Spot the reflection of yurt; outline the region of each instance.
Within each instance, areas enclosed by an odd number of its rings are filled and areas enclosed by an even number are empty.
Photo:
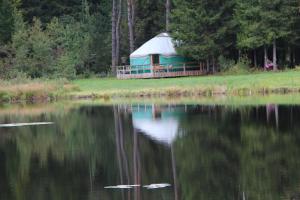
[[[176,161],[172,143],[176,140],[179,132],[179,119],[183,116],[185,112],[183,108],[179,106],[177,107],[158,107],[154,106],[143,106],[142,108],[138,107],[132,107],[132,114],[133,124],[134,128],[140,131],[144,134],[149,137],[153,140],[166,144],[170,147],[172,160],[172,169],[174,182],[174,190],[175,200],[178,200],[178,188],[176,166]]]
[[[175,65],[181,66],[183,63],[191,61],[191,59],[186,58],[177,54],[175,47],[174,42],[168,33],[161,33],[144,44],[130,55],[130,64],[132,69],[136,69],[140,70],[139,73],[149,73],[151,67],[157,65],[162,67],[177,66]]]
[[[133,108],[132,115],[134,128],[140,131],[147,136],[156,141],[166,144],[170,145],[176,139],[179,129],[179,120],[180,116],[184,114],[183,110],[181,108],[177,108],[170,110],[167,108],[156,108],[153,106],[146,106],[142,109],[138,110],[135,108]]]

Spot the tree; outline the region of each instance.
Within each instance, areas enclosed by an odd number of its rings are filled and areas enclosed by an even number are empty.
[[[116,73],[116,67],[119,63],[120,57],[120,25],[122,17],[122,0],[113,0],[112,5],[112,65],[114,73]]]
[[[213,70],[215,72],[216,57],[220,54],[225,54],[226,50],[230,48],[235,43],[234,34],[233,12],[234,2],[230,0],[226,1],[217,0],[217,1],[194,0],[190,1],[184,0],[174,0],[175,8],[173,11],[173,16],[171,29],[174,38],[181,42],[177,49],[180,53],[193,58],[196,60],[212,60]]]
[[[166,0],[166,29],[167,33],[169,30],[170,19],[171,5],[171,0]]]
[[[295,48],[300,46],[300,22],[299,18],[300,10],[299,11],[300,2],[297,0],[291,0],[287,2],[289,4],[282,10],[282,14],[286,16],[287,16],[288,21],[286,21],[285,25],[289,31],[287,35],[283,38],[285,43],[284,47],[286,52],[285,58],[288,65],[291,66],[295,65]]]
[[[116,49],[116,42],[117,44],[116,39],[117,41],[116,34],[117,18],[117,0],[113,0],[112,3],[112,21],[111,19],[112,23],[112,67],[114,72],[116,72],[116,71],[115,67],[117,66]]]
[[[127,0],[127,9],[128,25],[129,39],[130,49],[130,53],[132,53],[134,51],[135,47],[135,38],[134,34],[135,20],[135,0]]]
[[[151,0],[153,1],[145,0],[138,0],[137,2],[136,0],[135,23],[135,45],[138,46],[142,45],[145,42],[152,38],[156,35],[165,31],[166,31],[166,19],[161,16],[165,16],[166,10],[165,6],[166,0]]]
[[[13,20],[14,22],[13,15],[13,6],[11,1],[9,0],[0,0],[0,44],[1,46],[1,43],[5,44],[9,42],[11,39],[11,38],[13,31],[13,24],[14,26]]]
[[[47,23],[51,21],[53,17],[67,16],[71,16],[77,18],[75,19],[79,19],[82,8],[82,0],[38,0],[40,1],[32,0],[21,0],[21,4],[20,7],[24,13],[24,17],[25,21],[30,22],[32,22],[33,18],[35,17],[40,19],[42,23]]]
[[[239,26],[239,30],[237,34],[237,48],[241,50],[253,50],[253,55],[254,65],[257,66],[257,56],[256,49],[264,45],[264,36],[262,31],[264,28],[261,22],[262,21],[261,16],[261,8],[258,0],[254,1],[241,0],[237,0],[237,5],[235,11],[235,20]]]
[[[261,8],[261,12],[262,26],[263,27],[262,31],[264,35],[264,41],[265,45],[272,44],[273,48],[273,62],[274,70],[277,70],[277,40],[285,37],[290,34],[289,24],[290,18],[287,12],[285,11],[289,10],[290,6],[290,1],[280,0],[272,1],[274,0],[266,0],[264,1],[260,1],[259,4]]]

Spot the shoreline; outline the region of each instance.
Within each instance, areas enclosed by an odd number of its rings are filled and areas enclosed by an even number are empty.
[[[29,102],[33,103],[40,102],[50,102],[64,100],[85,100],[83,99],[110,101],[125,101],[128,99],[173,99],[188,98],[193,99],[233,97],[244,97],[274,95],[300,95],[300,70],[290,70],[279,72],[263,72],[254,74],[234,75],[218,75],[194,77],[173,78],[159,79],[142,79],[120,80],[112,78],[95,79],[81,79],[72,81],[58,80],[28,80],[24,83],[0,83],[0,103],[10,103]]]

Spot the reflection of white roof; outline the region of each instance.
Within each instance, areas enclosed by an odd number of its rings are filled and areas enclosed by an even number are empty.
[[[170,119],[162,119],[158,120],[152,119],[154,120],[148,119],[133,119],[133,127],[141,131],[146,135],[153,139],[154,140],[171,145],[171,144],[176,138],[178,131],[179,124],[177,119],[172,118],[168,118]]]
[[[130,55],[131,58],[138,57],[142,57],[153,54],[159,54],[167,56],[177,55],[174,44],[171,37],[170,37],[168,33],[161,33],[144,44]]]

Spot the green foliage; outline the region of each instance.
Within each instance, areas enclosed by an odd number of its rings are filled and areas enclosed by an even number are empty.
[[[48,75],[51,70],[51,65],[53,61],[51,49],[51,41],[47,33],[42,30],[41,23],[38,19],[34,19],[34,22],[32,26],[23,31],[18,31],[14,36],[13,41],[13,45],[16,50],[16,54],[15,63],[17,68],[32,77],[40,77]]]
[[[235,64],[228,68],[223,71],[224,74],[232,75],[245,74],[249,73],[250,72],[249,68],[250,70],[251,61],[246,57],[241,57],[239,61]]]
[[[74,79],[76,75],[76,71],[74,67],[74,61],[70,55],[66,54],[62,55],[61,55],[58,59],[54,68],[55,73],[54,71],[53,77],[57,78],[62,77],[64,77],[70,79]]]
[[[209,59],[211,56],[216,58],[218,54],[223,53],[234,44],[234,34],[235,26],[232,15],[234,6],[234,0],[224,1],[219,0],[215,1],[195,0],[191,1],[183,0],[174,0],[175,8],[173,11],[172,23],[171,27],[174,38],[179,41],[178,49],[180,53],[191,57],[197,60],[204,59]]]
[[[101,0],[11,0],[0,0],[0,52],[4,45],[13,49],[10,58],[1,56],[0,67],[2,72],[0,76],[8,78],[18,72],[25,73],[32,77],[67,77],[72,79],[79,75],[109,73],[111,63],[111,15],[112,5],[111,1]],[[233,61],[237,62],[240,50],[246,53],[255,52],[257,64],[261,66],[263,58],[263,46],[266,46],[270,57],[269,45],[276,41],[279,50],[277,55],[279,67],[291,67],[299,64],[300,33],[299,0],[262,0],[218,0],[214,1],[200,0],[172,0],[171,32],[172,36],[176,41],[177,49],[179,53],[198,61],[208,61],[220,66],[222,71],[226,70]],[[135,0],[134,40],[136,48],[157,34],[165,31],[165,0]],[[120,57],[129,57],[129,49],[126,1],[123,1],[121,10],[122,16],[120,24]],[[5,73],[8,68],[11,72]],[[218,59],[220,55],[222,59]]]
[[[151,0],[153,1],[145,0],[139,0],[135,3],[137,3],[136,8],[136,22],[135,26],[136,40],[136,45],[139,46],[143,44],[146,41],[152,38],[156,35],[164,31],[165,31],[165,0]]]
[[[53,17],[59,17],[65,15],[71,15],[74,17],[80,18],[79,17],[81,10],[81,8],[82,0],[38,0],[40,1],[32,0],[21,0],[20,4],[20,8],[24,14],[25,21],[32,22],[34,17],[41,19],[42,23],[47,23],[51,21]]]
[[[64,19],[69,22],[63,22],[56,18],[54,18],[48,25],[46,30],[49,34],[53,42],[52,47],[54,55],[56,61],[54,65],[54,77],[63,77],[74,78],[77,72],[85,68],[85,64],[89,57],[89,53],[90,37],[89,33],[85,30],[85,26],[78,22],[74,21],[74,18]]]
[[[220,67],[221,71],[223,71],[223,72],[228,70],[235,65],[235,61],[233,60],[228,59],[221,55],[220,57],[219,55],[218,62],[218,63]]]
[[[295,0],[290,1],[280,0],[275,1],[269,0],[260,1],[256,0],[252,1],[242,0],[237,0],[237,6],[235,10],[235,19],[239,25],[239,32],[237,33],[238,43],[238,47],[242,49],[253,49],[257,48],[261,46],[271,44],[275,40],[286,37],[292,33],[291,25],[295,22],[296,8],[298,4]]]
[[[257,48],[263,45],[264,43],[264,32],[267,27],[264,27],[262,23],[262,17],[261,15],[262,11],[258,0],[252,1],[241,0],[237,0],[237,5],[235,11],[235,19],[237,22],[239,26],[239,31],[237,34],[237,47],[241,49],[252,49]]]
[[[0,44],[1,46],[1,43],[5,44],[10,41],[13,31],[13,6],[11,0],[0,0]]]
[[[66,77],[73,80],[78,74],[90,74],[91,71],[99,73],[108,69],[110,61],[110,18],[109,14],[110,10],[110,3],[104,3],[100,10],[91,14],[90,7],[87,1],[79,1],[80,7],[78,13],[73,15],[62,15],[58,14],[59,18],[55,17],[49,17],[53,14],[45,13],[44,12],[42,16],[38,15],[39,11],[33,9],[32,12],[37,14],[36,16],[41,17],[42,21],[38,18],[32,18],[24,21],[23,12],[25,13],[25,18],[33,15],[26,12],[24,5],[28,6],[32,6],[33,2],[29,0],[27,5],[24,1],[14,1],[10,12],[14,20],[9,23],[14,31],[12,35],[12,39],[11,44],[6,42],[8,48],[13,49],[9,57],[1,51],[5,47],[0,47],[1,60],[0,63],[1,78],[8,79],[18,75],[18,73],[24,73],[33,78],[44,77],[53,78]],[[72,1],[61,2],[61,4],[73,5]],[[4,21],[0,21],[0,26],[5,25]],[[6,34],[10,32],[1,28]],[[5,16],[0,12],[0,18]],[[7,4],[7,0],[2,0],[3,2]],[[5,10],[2,6],[0,10]],[[44,13],[48,17],[44,18]],[[0,42],[2,36],[0,32]],[[49,7],[54,4],[50,4]]]

